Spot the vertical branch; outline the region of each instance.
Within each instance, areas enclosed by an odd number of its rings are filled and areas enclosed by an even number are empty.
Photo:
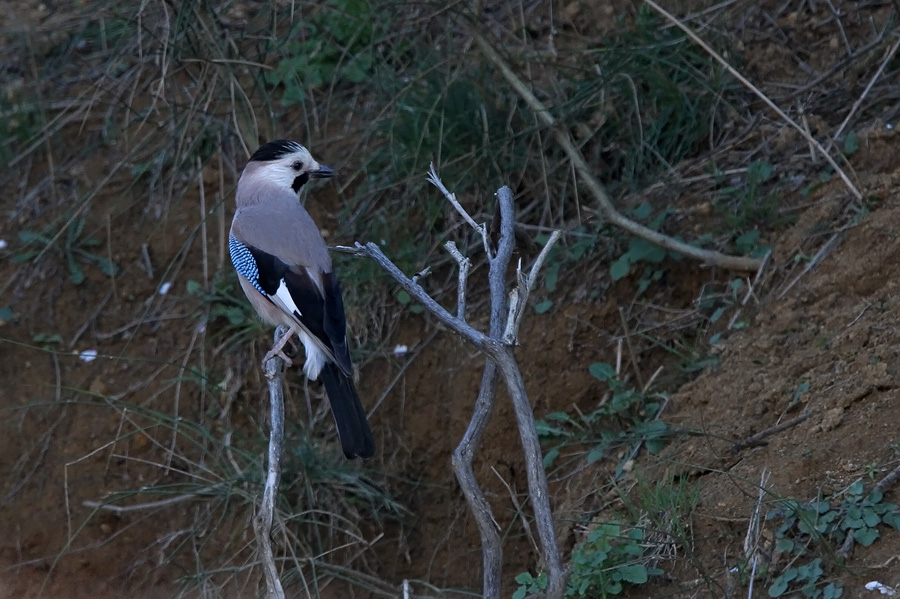
[[[487,599],[499,599],[501,586],[502,552],[498,526],[482,490],[476,479],[472,466],[474,455],[480,446],[484,431],[492,415],[498,380],[498,370],[494,361],[487,359],[479,392],[468,428],[452,456],[453,469],[478,526],[482,544],[483,558],[483,596]],[[489,279],[491,312],[489,337],[498,341],[502,335],[506,309],[505,277],[514,246],[513,199],[511,190],[505,186],[497,192],[497,199],[500,204],[501,224],[500,237],[496,254],[489,257]],[[464,294],[466,271],[463,267],[463,262],[457,259],[460,264],[460,288]],[[433,172],[433,178],[438,181],[437,176]]]
[[[282,382],[283,363],[280,357],[272,357],[265,363],[265,375],[268,381],[270,404],[270,431],[267,472],[262,502],[259,511],[254,518],[254,531],[260,550],[267,590],[266,599],[284,599],[285,595],[278,574],[271,542],[271,535],[276,499],[280,482],[284,426],[284,408]],[[277,343],[287,331],[284,327],[277,327],[274,339]]]
[[[532,409],[525,388],[521,372],[516,362],[512,346],[505,345],[500,349],[498,363],[503,375],[511,399],[513,404],[525,460],[530,500],[534,513],[542,555],[548,575],[547,599],[563,599],[567,582],[566,572],[562,566],[554,524],[547,479],[543,464],[543,458]]]
[[[502,551],[499,527],[494,518],[489,504],[474,474],[472,464],[475,453],[480,446],[486,426],[492,414],[498,381],[498,369],[493,361],[487,360],[482,378],[482,382],[469,425],[459,444],[452,455],[451,462],[460,487],[478,526],[482,547],[483,577],[483,598],[488,599],[500,599],[502,565]]]

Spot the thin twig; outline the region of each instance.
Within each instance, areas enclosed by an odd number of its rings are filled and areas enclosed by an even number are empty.
[[[518,289],[514,289],[510,296],[509,316],[507,320],[507,324],[502,339],[505,344],[514,345],[518,344],[517,336],[525,313],[525,309],[529,295],[534,286],[539,272],[548,255],[561,236],[561,231],[555,229],[532,266],[527,277],[521,277],[521,264],[517,270],[519,274],[518,278],[520,283]]]
[[[875,73],[860,96],[854,103],[849,112],[844,120],[835,132],[831,141],[840,137],[843,131],[851,119],[856,113],[862,103],[869,93],[871,89],[883,73],[886,67],[892,60],[894,56],[900,47],[900,39],[891,47],[891,48]]]
[[[736,453],[746,448],[758,446],[765,444],[763,440],[768,437],[793,427],[803,422],[811,416],[811,412],[805,411],[800,415],[793,419],[777,425],[773,426],[734,444],[731,449],[731,453]]]
[[[753,588],[760,555],[759,542],[761,530],[763,498],[767,492],[767,484],[769,477],[769,471],[764,467],[761,474],[758,497],[753,513],[751,515],[747,533],[744,542],[744,559],[751,563],[751,574],[749,578],[748,599],[753,599]]]
[[[776,299],[780,299],[784,297],[800,279],[816,267],[829,252],[834,249],[843,236],[844,230],[839,230],[831,236],[828,240],[816,253],[809,261],[801,273],[794,278],[777,296]]]
[[[151,510],[167,507],[188,501],[210,496],[214,490],[225,485],[216,485],[206,489],[202,492],[183,494],[161,500],[129,505],[116,505],[98,501],[88,500],[83,501],[82,505],[88,508],[120,514]]]
[[[451,255],[456,261],[459,267],[457,298],[457,318],[465,322],[466,320],[466,298],[467,280],[471,265],[471,261],[466,257],[461,254],[453,241],[448,241],[444,246]]]
[[[456,194],[452,193],[446,188],[437,174],[433,163],[430,164],[430,171],[427,180],[440,190],[447,200],[454,208],[473,229],[480,234],[487,255],[491,256],[489,238],[487,228],[484,224],[477,224],[474,220],[462,206],[456,198]]]

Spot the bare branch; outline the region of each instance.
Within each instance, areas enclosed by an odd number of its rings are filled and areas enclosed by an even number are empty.
[[[406,292],[420,303],[443,324],[461,336],[474,345],[480,350],[492,355],[496,353],[497,343],[464,322],[454,317],[430,296],[417,284],[409,278],[386,257],[377,245],[371,242],[364,245],[357,242],[353,248],[338,245],[335,250],[345,253],[350,253],[370,258],[395,279]]]
[[[285,595],[278,574],[271,543],[271,532],[281,472],[280,466],[283,446],[284,420],[284,408],[282,382],[283,363],[280,357],[274,356],[265,363],[265,375],[268,380],[270,403],[270,433],[268,453],[268,465],[263,497],[259,511],[254,518],[254,531],[261,555],[267,590],[266,599],[284,599]],[[274,339],[276,343],[287,333],[286,327],[278,327],[275,332]]]
[[[458,285],[457,296],[457,318],[466,323],[465,311],[466,313],[466,295],[468,274],[471,266],[471,261],[466,257],[461,254],[453,241],[448,241],[444,246],[459,265]]]
[[[473,219],[457,200],[455,194],[450,192],[443,183],[437,174],[433,163],[430,164],[430,171],[427,180],[439,189],[448,201],[471,227],[480,234],[487,255],[491,256],[490,246],[487,228],[484,224],[478,224]]]
[[[529,295],[534,286],[538,274],[550,252],[561,236],[561,232],[557,230],[553,232],[532,266],[527,277],[521,274],[521,263],[517,270],[519,282],[518,289],[511,292],[510,297],[510,306],[507,321],[507,326],[503,336],[504,343],[516,345],[518,334],[525,311]]]

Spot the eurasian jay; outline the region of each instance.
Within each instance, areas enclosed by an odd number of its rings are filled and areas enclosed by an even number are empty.
[[[304,346],[306,357],[303,370],[308,379],[315,380],[321,375],[329,400],[343,451],[347,458],[370,457],[374,454],[374,440],[352,378],[352,366],[346,334],[345,316],[341,292],[326,245],[315,223],[299,201],[299,190],[312,178],[328,178],[335,174],[333,170],[315,161],[305,147],[293,141],[279,140],[264,144],[252,155],[239,180],[236,195],[236,210],[230,231],[229,248],[232,262],[238,273],[241,287],[262,320],[274,326],[283,325],[289,329],[266,355],[264,361],[276,355],[281,357],[290,368],[292,361],[283,354],[283,346],[295,334]]]

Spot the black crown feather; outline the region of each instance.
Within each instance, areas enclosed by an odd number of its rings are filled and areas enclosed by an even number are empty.
[[[302,146],[296,142],[288,140],[276,140],[267,143],[259,148],[251,157],[249,161],[267,162],[276,160],[300,150]]]

